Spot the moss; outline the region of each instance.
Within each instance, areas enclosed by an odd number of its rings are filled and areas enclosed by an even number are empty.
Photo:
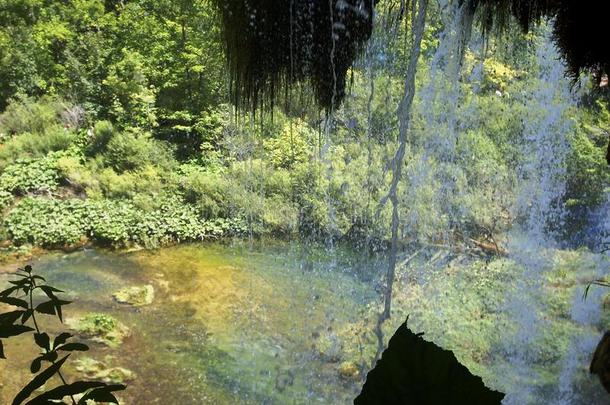
[[[79,318],[71,318],[66,321],[69,327],[77,331],[82,337],[113,347],[119,346],[130,333],[129,329],[115,318],[109,315],[100,313],[91,313]]]
[[[85,357],[77,360],[75,363],[76,370],[83,374],[88,378],[95,380],[99,380],[111,384],[121,384],[132,380],[136,378],[135,372],[122,367],[114,367],[107,365],[112,361],[112,357],[107,356],[104,363],[88,357]]]
[[[134,306],[143,306],[148,305],[152,303],[154,299],[154,287],[151,285],[146,285],[144,286],[136,286],[126,287],[114,293],[113,296],[116,301],[120,303],[128,304]]]

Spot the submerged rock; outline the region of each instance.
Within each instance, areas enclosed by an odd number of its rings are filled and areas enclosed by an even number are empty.
[[[129,328],[110,315],[99,313],[91,313],[79,318],[67,318],[66,323],[69,327],[77,332],[82,337],[92,341],[101,343],[111,347],[115,347],[121,344],[125,338],[129,336],[130,332]]]
[[[143,306],[148,305],[152,303],[154,299],[154,287],[151,285],[147,285],[143,286],[136,286],[126,287],[114,293],[113,297],[117,302],[127,304],[134,306]]]
[[[340,364],[338,370],[339,374],[342,378],[349,379],[356,379],[359,375],[359,370],[356,364],[350,361],[345,361]]]
[[[135,373],[123,367],[111,367],[107,365],[107,363],[96,360],[89,357],[85,357],[75,361],[75,367],[77,371],[85,375],[87,378],[104,382],[110,384],[121,384],[132,380],[136,378]],[[104,360],[108,361],[112,358],[108,357]]]

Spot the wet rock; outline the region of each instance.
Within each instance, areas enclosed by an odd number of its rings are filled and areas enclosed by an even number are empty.
[[[106,362],[102,362],[88,357],[84,357],[75,361],[75,366],[76,370],[84,375],[89,379],[102,381],[109,384],[119,384],[134,380],[136,377],[135,373],[123,367],[112,367],[107,364],[111,358],[105,358]]]
[[[358,378],[359,374],[359,370],[356,364],[350,361],[345,361],[340,364],[338,370],[340,377],[347,379],[354,379]]]
[[[130,335],[129,328],[110,315],[98,313],[91,313],[79,318],[67,318],[66,324],[84,338],[96,342],[104,344],[111,347],[116,347],[120,345],[126,337]]]
[[[163,273],[157,273],[153,276],[153,280],[154,282],[162,291],[167,292],[169,291],[169,285],[170,285],[169,281],[165,279],[165,277]]]
[[[136,286],[126,287],[114,293],[113,297],[117,302],[127,304],[134,306],[143,306],[148,305],[152,303],[154,299],[154,287],[151,285],[147,285],[143,286]]]

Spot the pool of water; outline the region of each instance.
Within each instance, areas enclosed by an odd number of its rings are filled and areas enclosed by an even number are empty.
[[[129,389],[121,396],[125,403],[233,404],[238,403],[350,403],[358,392],[362,380],[357,377],[341,377],[338,370],[342,359],[328,357],[329,347],[320,348],[320,339],[333,338],[335,326],[357,323],[362,309],[379,298],[370,285],[371,274],[376,272],[377,263],[361,258],[355,260],[353,254],[330,258],[320,250],[307,251],[284,243],[184,245],[157,250],[123,253],[88,250],[70,254],[49,254],[32,261],[35,270],[46,277],[49,284],[62,288],[75,303],[65,308],[66,316],[73,317],[94,311],[110,314],[129,327],[132,333],[119,348],[112,349],[96,343],[86,355],[98,359],[112,358],[109,363],[132,370],[137,377],[128,383]],[[28,376],[17,371],[26,369],[34,347],[7,341],[6,351],[11,363],[3,362],[1,366],[14,368],[12,381],[6,380],[1,389],[2,403],[6,403]],[[139,307],[117,304],[111,294],[126,285],[154,285],[156,298],[150,306]],[[51,330],[59,326],[50,320],[47,324]],[[75,376],[74,369],[67,372]]]
[[[333,250],[277,241],[235,242],[183,245],[147,251],[123,252],[89,249],[69,254],[49,253],[32,260],[33,267],[52,285],[62,289],[74,303],[65,308],[65,317],[76,318],[91,312],[110,314],[131,329],[131,335],[116,349],[90,341],[91,352],[73,355],[101,360],[109,367],[123,367],[135,373],[121,399],[124,404],[349,404],[358,393],[378,344],[372,331],[381,305],[381,277],[386,267],[385,258],[364,256],[361,252],[339,247]],[[527,390],[527,403],[585,404],[610,404],[596,377],[589,374],[588,367],[593,348],[610,323],[610,307],[601,305],[607,291],[595,289],[585,303],[581,298],[585,287],[600,267],[607,268],[608,259],[586,251],[549,251],[549,263],[540,272],[539,288],[531,296],[519,293],[517,280],[526,280],[527,268],[510,258],[481,259],[440,248],[420,253],[408,268],[400,268],[396,278],[391,319],[384,326],[385,342],[408,314],[410,328],[456,354],[457,358],[490,387],[507,393],[508,404]],[[28,367],[37,350],[29,340],[8,340],[4,342],[8,361],[0,361],[0,403],[9,403],[17,391],[31,378]],[[524,331],[510,307],[514,295],[522,295],[524,301],[537,303],[540,321],[536,335]],[[152,285],[156,294],[151,305],[136,307],[118,303],[111,296],[122,287]],[[583,320],[573,314],[582,304],[602,312],[599,320]],[[520,347],[525,354],[519,371],[511,360],[511,343],[522,336]],[[44,328],[55,335],[64,329],[54,318],[43,319]],[[0,288],[5,284],[14,265],[0,267]],[[70,381],[80,375],[73,360],[65,368]]]

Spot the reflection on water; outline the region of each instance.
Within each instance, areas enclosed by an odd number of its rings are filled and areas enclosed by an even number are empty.
[[[320,336],[333,336],[333,327],[358,321],[359,309],[375,299],[375,292],[357,278],[347,255],[345,261],[312,255],[304,260],[299,253],[288,245],[262,245],[251,249],[247,246],[214,244],[181,246],[158,250],[119,254],[93,250],[66,255],[52,254],[35,261],[34,266],[51,284],[63,288],[76,303],[65,309],[70,317],[92,311],[109,313],[131,328],[133,334],[116,350],[93,344],[89,355],[97,359],[112,355],[111,364],[132,370],[138,378],[128,383],[129,388],[122,398],[128,403],[348,403],[358,394],[360,379],[339,376],[340,356],[332,360],[319,345]],[[124,286],[152,284],[156,290],[153,305],[138,308],[114,303],[112,293]],[[9,342],[6,354],[14,359],[18,350],[24,358],[30,357],[27,346],[17,347]],[[5,383],[2,393],[3,404],[25,379],[15,378],[15,387]]]
[[[348,404],[356,397],[376,348],[373,326],[381,306],[380,276],[385,269],[384,257],[371,258],[338,245],[330,254],[326,249],[269,241],[251,244],[243,242],[184,245],[151,251],[121,252],[90,250],[69,254],[49,254],[33,261],[33,265],[51,284],[64,289],[75,304],[66,308],[67,317],[78,317],[93,311],[112,315],[132,332],[117,349],[93,342],[88,356],[104,362],[107,367],[122,367],[135,373],[121,399],[127,404],[261,404]],[[596,378],[587,372],[589,353],[577,353],[583,344],[597,341],[610,321],[610,310],[601,308],[600,321],[575,321],[571,304],[580,298],[587,282],[608,265],[607,257],[586,251],[545,250],[548,260],[539,294],[540,335],[523,342],[528,364],[538,378],[526,380],[512,365],[505,349],[507,339],[520,333],[520,322],[507,308],[526,269],[522,263],[509,258],[484,259],[441,248],[423,249],[411,263],[397,272],[392,318],[384,328],[386,341],[408,314],[410,327],[441,346],[454,351],[458,359],[490,387],[508,393],[531,392],[531,403],[543,403],[570,383],[571,403],[607,403],[607,398]],[[33,344],[7,340],[6,351],[9,360],[0,362],[0,403],[7,403],[29,377],[29,363],[36,350]],[[153,285],[155,298],[151,305],[137,307],[116,303],[111,296],[123,287]],[[599,306],[606,291],[594,290],[586,305]],[[53,334],[60,330],[55,320],[49,320],[44,326]],[[0,269],[0,284],[5,284],[8,268]],[[567,361],[575,363],[569,375],[562,371]],[[77,377],[75,368],[67,368],[70,379]]]

